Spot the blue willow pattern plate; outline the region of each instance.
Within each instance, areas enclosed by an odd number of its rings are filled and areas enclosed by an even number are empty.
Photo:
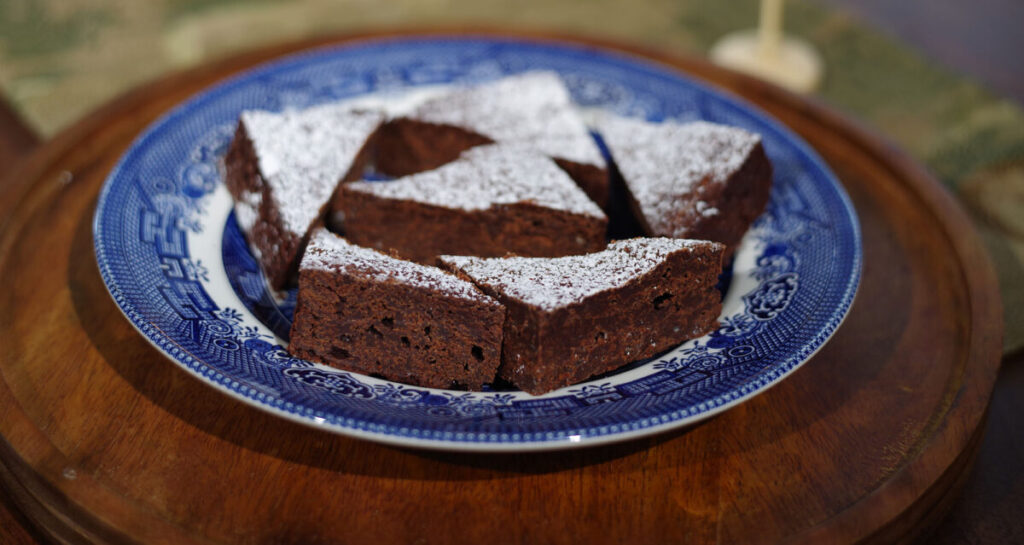
[[[242,401],[292,420],[348,435],[398,445],[455,450],[538,450],[597,444],[652,434],[698,421],[760,393],[806,362],[827,340],[846,315],[858,286],[862,260],[859,227],[851,203],[830,171],[804,142],[766,115],[663,66],[620,54],[570,45],[487,38],[412,38],[367,41],[309,52],[264,65],[203,92],[164,116],[140,136],[110,175],[100,195],[94,221],[94,246],[102,278],[117,304],[139,332],[175,362],[218,389]],[[652,120],[706,120],[743,127],[760,134],[776,171],[769,207],[744,239],[735,259],[718,330],[650,360],[634,363],[617,372],[537,397],[517,391],[464,392],[418,388],[326,367],[291,357],[285,350],[295,293],[278,299],[269,290],[235,222],[220,166],[239,113],[245,109],[281,110],[346,98],[397,95],[416,87],[483,81],[536,68],[560,72],[578,106]]]

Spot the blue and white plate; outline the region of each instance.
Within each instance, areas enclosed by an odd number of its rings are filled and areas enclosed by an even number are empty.
[[[413,38],[372,40],[309,52],[264,65],[205,91],[160,119],[140,136],[110,175],[100,196],[94,222],[94,241],[99,270],[113,298],[136,329],[177,364],[230,396],[288,419],[351,436],[398,445],[452,450],[509,451],[551,449],[607,443],[656,433],[699,421],[765,391],[807,361],[827,340],[848,312],[858,285],[862,255],[858,223],[850,201],[828,168],[800,138],[754,107],[691,80],[672,69],[623,54],[579,46],[489,38]],[[516,391],[468,392],[418,388],[339,370],[293,358],[285,350],[295,293],[278,299],[269,290],[236,225],[219,166],[241,110],[297,108],[339,99],[384,100],[439,85],[484,81],[536,68],[560,72],[580,109],[658,120],[705,120],[743,127],[760,134],[776,171],[770,204],[738,250],[717,331],[612,374],[537,397]]]

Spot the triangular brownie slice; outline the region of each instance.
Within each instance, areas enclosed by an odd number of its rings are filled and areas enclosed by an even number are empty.
[[[463,151],[471,147],[493,142],[527,147],[550,157],[574,179],[594,201],[603,207],[607,204],[609,187],[605,159],[573,106],[569,93],[558,74],[547,71],[532,71],[471,87],[458,89],[425,101],[408,114],[388,123],[382,132],[380,151],[376,165],[382,172],[402,176],[434,168],[455,159]]]
[[[383,121],[383,114],[370,111],[354,111],[342,105],[329,104],[298,111],[276,113],[261,111],[246,111],[241,114],[234,138],[225,159],[226,184],[235,201],[236,218],[254,254],[261,265],[272,287],[279,289],[284,287],[295,270],[309,231],[323,217],[339,183],[344,179],[361,177],[364,164],[370,154],[368,143]]]
[[[759,136],[742,129],[700,121],[682,124],[672,122],[654,123],[610,116],[599,122],[599,131],[627,188],[635,214],[648,235],[712,240],[724,243],[730,256],[746,231],[765,208],[771,188],[772,169],[765,153]]]
[[[377,375],[404,383],[437,388],[467,388],[477,390],[494,379],[500,360],[504,309],[498,302],[484,295],[472,284],[440,269],[397,259],[374,250],[357,246],[321,228],[312,234],[300,267],[298,296],[288,351],[298,357],[361,373]]]
[[[439,168],[392,181],[378,182],[355,182],[343,185],[335,203],[336,217],[341,217],[345,235],[353,242],[361,245],[394,250],[403,257],[425,263],[433,263],[436,256],[447,254],[501,256],[510,253],[531,256],[554,256],[586,253],[604,248],[607,217],[552,160],[532,150],[498,144],[479,147],[466,151],[460,158]]]
[[[721,270],[724,246],[714,242],[664,238],[637,238],[610,243],[605,251],[586,255],[555,258],[486,258],[459,256],[442,256],[442,265],[477,284],[486,293],[500,300],[507,308],[500,377],[533,394],[541,394],[617,368],[632,361],[655,355],[687,339],[697,337],[714,328],[721,309],[721,295],[715,287]]]

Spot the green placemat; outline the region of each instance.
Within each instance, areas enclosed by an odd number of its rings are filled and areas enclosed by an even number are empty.
[[[110,0],[0,0],[0,84],[5,94],[41,134],[49,136],[117,94],[164,73],[246,49],[308,36],[381,26],[473,23],[554,29],[614,37],[683,54],[703,54],[713,41],[727,32],[753,26],[757,16],[757,0],[693,1],[522,0],[518,2],[487,0],[296,0],[171,0],[127,3]],[[786,29],[811,41],[822,52],[828,69],[819,97],[868,124],[928,166],[965,204],[972,214],[997,266],[1005,310],[1007,352],[1024,348],[1024,115],[1014,103],[988,93],[972,81],[930,63],[903,44],[842,13],[809,0],[787,2]]]

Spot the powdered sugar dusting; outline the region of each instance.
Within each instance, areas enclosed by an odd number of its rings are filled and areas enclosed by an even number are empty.
[[[300,270],[315,269],[363,277],[383,283],[397,283],[437,291],[451,296],[494,305],[498,303],[480,292],[474,285],[442,270],[395,258],[374,250],[353,244],[323,228],[319,228],[313,232],[300,265]]]
[[[676,252],[689,251],[714,242],[667,238],[634,238],[610,243],[605,250],[590,254],[552,258],[507,257],[501,258],[485,258],[465,256],[441,256],[442,261],[466,274],[479,284],[488,286],[509,297],[548,311],[578,303],[601,292],[621,287],[652,270]]]
[[[390,182],[357,182],[346,185],[346,191],[355,191],[392,199],[410,200],[442,207],[472,211],[485,210],[494,206],[528,202],[534,205],[605,219],[604,213],[552,160],[531,149],[500,144],[477,147],[464,152],[459,159],[434,170],[416,174]]]
[[[369,137],[384,120],[383,114],[372,111],[355,111],[343,105],[327,104],[300,111],[277,113],[262,111],[247,111],[242,113],[241,119],[252,142],[259,164],[260,171],[280,212],[283,227],[298,236],[303,236],[328,202],[339,182],[350,169],[355,158]]]
[[[568,91],[558,74],[548,71],[531,71],[472,87],[456,90],[436,98],[428,99],[416,108],[409,117],[431,123],[454,125],[488,137],[497,142],[518,144],[535,149],[548,156],[605,168],[605,161],[583,122],[574,108]]]
[[[631,193],[636,200],[646,221],[654,234],[670,236],[685,236],[685,226],[677,225],[678,207],[691,202],[693,189],[697,183],[706,178],[713,183],[725,183],[732,174],[741,167],[760,140],[760,136],[741,129],[700,121],[682,124],[672,122],[652,123],[639,120],[609,116],[598,121],[598,128]],[[699,199],[696,204],[696,213],[705,216],[714,216],[720,211]]]

